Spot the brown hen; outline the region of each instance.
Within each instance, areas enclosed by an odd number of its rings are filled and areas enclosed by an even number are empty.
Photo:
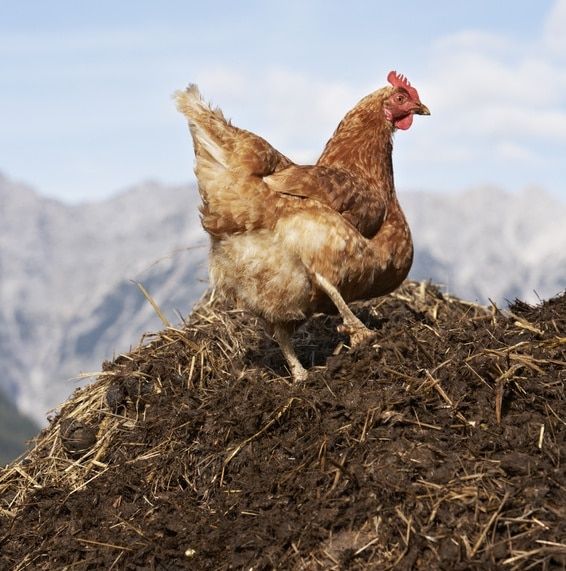
[[[204,103],[195,84],[176,94],[178,108],[188,119],[195,150],[195,170],[202,199],[202,225],[211,237],[210,266],[211,282],[217,290],[270,323],[295,380],[308,376],[294,352],[290,339],[293,329],[315,312],[329,312],[337,308],[343,319],[342,330],[350,335],[351,347],[375,336],[350,310],[346,302],[384,295],[399,286],[408,274],[414,256],[411,235],[395,193],[392,162],[392,135],[396,129],[409,129],[414,114],[429,115],[428,108],[421,103],[417,92],[403,76],[390,72],[387,86],[365,97],[343,118],[315,166],[296,165],[259,136],[233,126],[218,109],[213,109]]]

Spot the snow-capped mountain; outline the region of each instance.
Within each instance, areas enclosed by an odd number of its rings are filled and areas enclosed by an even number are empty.
[[[44,422],[46,411],[60,403],[77,386],[76,377],[82,372],[97,372],[102,358],[108,358],[138,343],[143,332],[161,328],[155,313],[133,281],[141,282],[172,320],[179,321],[176,310],[185,316],[206,287],[206,265],[207,245],[198,221],[195,190],[191,187],[164,187],[151,183],[146,183],[104,202],[71,206],[43,198],[24,185],[14,183],[0,178],[0,387],[24,411]]]
[[[555,295],[566,288],[566,205],[540,189],[528,188],[521,192],[511,194],[496,188],[486,187],[456,194],[422,193],[401,194],[401,200],[414,235],[416,254],[412,275],[416,279],[432,279],[460,297],[487,303],[490,299],[502,306],[517,297],[532,303]]]
[[[161,322],[134,282],[141,282],[171,321],[179,322],[206,288],[207,239],[199,226],[196,189],[191,185],[171,187],[145,182],[104,202],[71,206],[41,197],[29,187],[0,177],[0,387],[21,409],[43,423],[48,410],[58,405],[78,385],[76,378],[80,373],[97,372],[102,361],[137,344],[144,332],[162,329]],[[512,195],[498,189],[484,188],[460,194],[400,193],[400,200],[410,222],[417,248],[412,278],[433,280],[462,297],[486,302],[489,298],[505,306],[505,300],[517,297],[532,301],[554,295],[566,287],[566,206],[542,191],[532,189]]]

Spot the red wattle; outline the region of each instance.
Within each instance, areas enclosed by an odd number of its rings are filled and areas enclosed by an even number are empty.
[[[398,120],[394,123],[396,128],[403,130],[407,130],[412,125],[413,119],[413,114],[411,113],[403,118]]]

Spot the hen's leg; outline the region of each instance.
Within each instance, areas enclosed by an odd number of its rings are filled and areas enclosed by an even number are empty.
[[[274,324],[274,335],[289,366],[293,379],[297,381],[303,381],[307,379],[307,372],[302,365],[299,360],[292,345],[290,333],[287,328],[280,324]]]
[[[344,332],[350,336],[351,347],[355,347],[376,337],[376,333],[367,328],[352,312],[338,291],[328,280],[318,273],[315,273],[316,284],[324,291],[335,305],[343,318],[343,324],[339,331]]]

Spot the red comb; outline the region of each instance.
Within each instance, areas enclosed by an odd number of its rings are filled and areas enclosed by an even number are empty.
[[[388,82],[395,87],[402,87],[408,92],[410,97],[417,102],[421,102],[417,91],[414,87],[413,88],[407,78],[401,74],[399,74],[395,71],[390,71],[387,77]]]

